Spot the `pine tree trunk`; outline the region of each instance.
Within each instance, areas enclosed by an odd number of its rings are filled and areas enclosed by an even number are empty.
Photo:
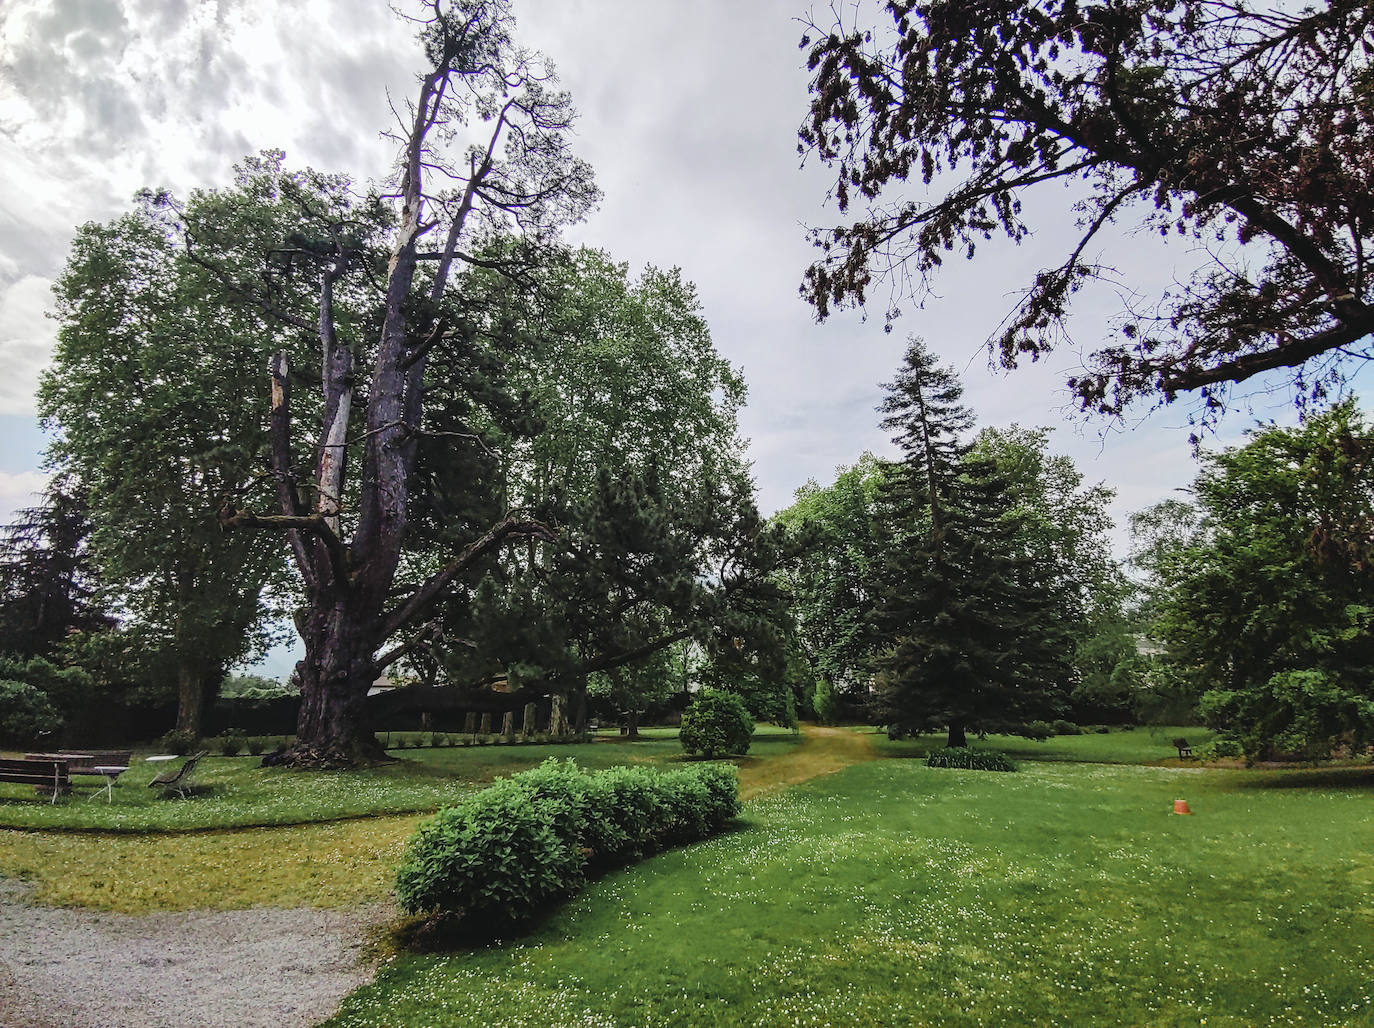
[[[632,710],[627,713],[628,726],[627,735],[631,738],[639,738],[639,716],[640,712],[636,710]]]
[[[967,740],[965,731],[965,727],[962,722],[955,721],[950,723],[948,727],[948,733],[947,748],[962,748],[967,746]]]

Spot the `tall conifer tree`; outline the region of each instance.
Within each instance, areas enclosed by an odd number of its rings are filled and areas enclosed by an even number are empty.
[[[1043,572],[1031,559],[1007,484],[989,459],[977,455],[960,439],[973,425],[973,415],[962,403],[962,387],[953,371],[936,366],[935,356],[915,338],[880,410],[904,457],[888,474],[882,500],[893,525],[893,545],[883,568],[876,622],[888,645],[877,660],[877,713],[897,733],[948,728],[948,746],[966,746],[967,732],[1009,727],[1025,720],[1054,713],[1068,678],[1067,649],[1051,616]]]

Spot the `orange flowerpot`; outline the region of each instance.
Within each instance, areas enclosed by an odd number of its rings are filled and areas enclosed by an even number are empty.
[[[1188,815],[1192,813],[1186,800],[1180,799],[1174,800],[1173,814]]]

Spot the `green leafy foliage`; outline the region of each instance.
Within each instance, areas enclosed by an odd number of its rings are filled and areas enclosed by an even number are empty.
[[[825,679],[833,691],[858,698],[867,690],[872,660],[880,641],[871,616],[874,583],[891,530],[878,508],[878,493],[887,472],[885,464],[866,452],[850,467],[839,468],[834,483],[824,487],[811,480],[796,491],[793,504],[773,518],[805,544],[801,557],[780,573],[779,580],[788,593],[796,636],[813,678]]]
[[[64,667],[42,657],[33,657],[27,660],[13,656],[0,656],[0,679],[23,682],[34,687],[46,697],[64,722],[71,722],[91,696],[94,686],[90,675],[81,667]]]
[[[500,781],[423,823],[409,844],[406,859],[397,871],[396,888],[399,903],[408,911],[436,910],[461,911],[466,915],[506,921],[528,916],[579,878],[582,865],[579,853],[556,834],[553,815],[546,803],[536,802],[531,788],[509,779]]]
[[[748,752],[755,725],[743,701],[736,695],[720,690],[707,689],[698,693],[683,715],[680,731],[680,740],[685,752],[711,758],[733,754],[743,754]]]
[[[834,721],[838,708],[838,701],[833,688],[826,679],[820,678],[816,682],[812,698],[812,704],[817,721],[822,724],[830,724]]]
[[[548,760],[541,766],[500,781],[424,822],[410,842],[396,879],[397,898],[407,912],[440,911],[499,925],[526,919],[556,897],[568,895],[580,885],[589,867],[616,865],[669,845],[697,840],[722,829],[738,814],[738,784],[734,768],[716,765],[661,771],[646,767],[618,767],[595,773],[584,772],[571,761]]]
[[[1012,772],[1018,770],[1016,764],[1003,754],[996,751],[981,750],[969,747],[950,747],[932,751],[925,760],[928,767],[1005,772]]]
[[[1250,757],[1287,754],[1315,759],[1342,745],[1360,747],[1374,740],[1374,533],[1374,432],[1351,399],[1295,428],[1270,427],[1252,432],[1246,444],[1208,455],[1192,490],[1197,501],[1190,510],[1156,509],[1145,525],[1158,527],[1140,549],[1152,591],[1152,634],[1165,644],[1158,678],[1162,689],[1195,697],[1208,724],[1241,743]]]
[[[24,682],[0,679],[0,740],[7,744],[22,746],[32,744],[56,732],[62,722],[60,713],[44,693],[34,686]]]

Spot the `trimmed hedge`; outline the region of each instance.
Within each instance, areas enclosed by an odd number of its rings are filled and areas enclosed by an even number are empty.
[[[925,763],[930,767],[1010,772],[1018,770],[1016,764],[1001,752],[959,747],[931,751]]]
[[[535,768],[502,780],[425,820],[411,839],[395,880],[400,906],[409,913],[440,911],[499,925],[528,918],[556,897],[566,896],[580,885],[589,871],[636,860],[665,846],[699,840],[723,829],[739,812],[737,772],[731,765],[707,765],[671,770],[623,766],[588,774],[572,762],[551,758]]]

